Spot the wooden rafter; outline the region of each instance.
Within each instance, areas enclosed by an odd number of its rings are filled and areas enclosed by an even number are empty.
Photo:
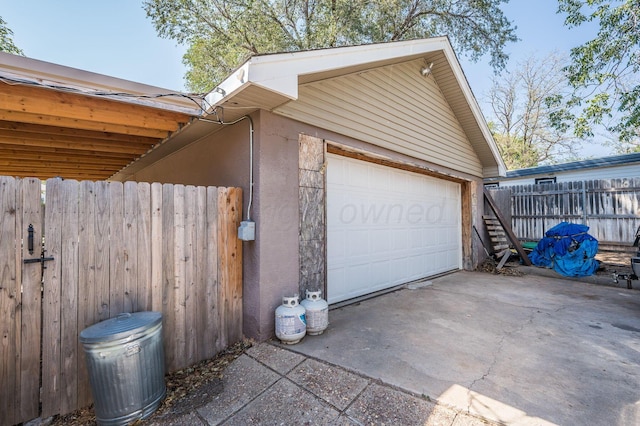
[[[87,95],[74,92],[21,84],[11,85],[0,82],[0,174],[21,177],[33,176],[42,179],[59,176],[70,179],[102,180],[107,179],[151,149],[193,119],[194,115],[128,102],[128,98],[119,101],[104,97]]]
[[[51,115],[36,114],[27,112],[17,111],[11,111],[0,109],[0,120],[12,121],[35,124],[43,124],[51,126],[111,133],[117,133],[157,138],[166,138],[170,133],[169,131],[162,129],[138,127],[108,123],[92,120],[76,119]]]
[[[161,129],[167,131],[175,131],[175,123],[186,123],[190,117],[185,114],[138,105],[115,101],[108,98],[96,97],[58,91],[44,88],[21,85],[10,85],[4,84],[2,88],[2,97],[0,97],[0,109],[8,111],[21,111],[35,114],[88,121],[132,127]]]
[[[0,145],[8,146],[26,146],[35,148],[42,147],[73,149],[81,149],[94,151],[113,152],[123,152],[140,154],[151,148],[155,144],[151,143],[140,144],[138,143],[131,143],[118,141],[110,142],[97,139],[88,138],[84,139],[68,138],[56,140],[41,138],[16,137],[0,136]]]
[[[38,134],[46,135],[48,138],[53,139],[57,138],[62,139],[78,138],[79,139],[92,139],[108,141],[122,141],[134,143],[152,144],[156,142],[159,137],[164,137],[165,132],[159,135],[150,137],[112,132],[85,130],[75,127],[70,127],[50,126],[17,121],[0,121],[0,137],[22,134],[25,135],[29,134],[36,139]]]

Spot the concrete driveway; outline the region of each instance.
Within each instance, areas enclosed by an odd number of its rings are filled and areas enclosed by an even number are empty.
[[[458,272],[431,281],[429,285],[416,289],[405,289],[359,303],[330,311],[330,326],[321,336],[306,336],[303,341],[287,349],[337,365],[464,412],[507,424],[616,425],[640,425],[640,291],[530,275],[520,277],[500,276],[477,272]]]

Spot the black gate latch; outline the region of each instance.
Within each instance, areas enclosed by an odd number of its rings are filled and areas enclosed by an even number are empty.
[[[26,264],[35,263],[41,263],[42,268],[46,270],[45,262],[54,260],[54,257],[45,257],[45,251],[42,246],[41,254],[40,258],[30,259],[25,259],[22,261]],[[33,254],[34,250],[34,228],[32,224],[29,224],[28,229],[27,247],[29,252],[29,254]]]
[[[45,257],[45,251],[43,250],[40,258],[29,259],[25,259],[22,261],[26,264],[35,263],[41,263],[43,269],[46,269],[45,262],[48,261],[53,261],[55,257]]]

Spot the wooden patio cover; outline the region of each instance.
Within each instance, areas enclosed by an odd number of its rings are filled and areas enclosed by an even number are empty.
[[[19,177],[36,177],[42,179],[57,177],[80,180],[105,180],[139,157],[190,121],[196,115],[131,102],[131,98],[124,97],[116,101],[117,96],[96,96],[65,89],[0,80],[0,175]]]

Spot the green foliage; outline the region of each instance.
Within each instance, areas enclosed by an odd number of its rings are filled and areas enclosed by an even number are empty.
[[[516,135],[503,133],[499,133],[495,131],[495,123],[489,121],[489,127],[494,129],[492,132],[494,138],[499,148],[502,157],[508,170],[511,170],[523,168],[534,167],[539,164],[540,150],[526,141],[523,137]]]
[[[567,121],[573,121],[577,137],[592,136],[594,126],[603,125],[611,131],[618,133],[623,144],[638,145],[640,136],[640,0],[559,0],[559,13],[566,13],[565,26],[574,27],[587,23],[598,23],[599,30],[595,38],[571,50],[571,64],[565,68],[570,84],[575,91],[563,100],[566,104],[566,110],[554,116],[554,124],[560,126]],[[578,112],[574,113],[568,112],[577,108]]]
[[[22,50],[17,47],[14,43],[12,38],[13,34],[12,30],[7,27],[7,23],[0,16],[0,51],[19,55],[23,55]]]
[[[250,56],[258,54],[304,50],[448,35],[457,51],[465,53],[475,61],[485,54],[490,54],[492,67],[497,70],[503,68],[507,59],[504,48],[507,43],[517,41],[515,30],[498,7],[507,0],[234,0],[144,0],[144,7],[147,14],[152,20],[159,35],[189,46],[183,61],[188,68],[186,79],[190,91],[208,91]]]

